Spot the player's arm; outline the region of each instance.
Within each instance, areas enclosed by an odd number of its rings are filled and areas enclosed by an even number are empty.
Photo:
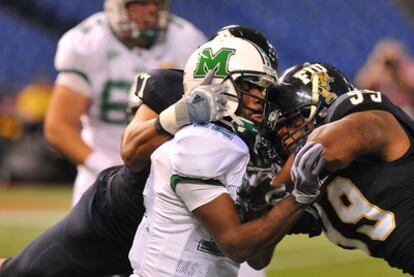
[[[138,109],[134,117],[125,130],[122,138],[121,153],[122,158],[126,166],[133,171],[141,171],[149,162],[150,156],[157,147],[172,137],[172,136],[165,132],[161,132],[155,128],[154,124],[158,114],[144,103]]]
[[[314,130],[308,137],[308,141],[314,141],[322,144],[324,148],[324,154],[326,161],[325,168],[332,171],[346,167],[353,161],[360,158],[369,158],[389,162],[397,159],[405,154],[410,145],[409,139],[404,130],[395,117],[390,112],[379,110],[371,110],[369,111],[357,112],[349,114],[341,119],[322,126]]]
[[[86,112],[90,103],[90,98],[81,94],[65,85],[56,84],[53,92],[51,101],[48,112],[47,112],[44,125],[44,133],[47,140],[71,160],[77,164],[82,164],[92,151],[89,146],[85,144],[80,135],[80,118],[82,114]]]
[[[410,146],[409,140],[404,130],[394,116],[387,111],[377,110],[371,110],[367,111],[352,113],[340,119],[319,127],[312,131],[307,140],[322,144],[324,150],[325,168],[332,171],[347,167],[353,161],[362,158],[369,158],[384,161],[393,161],[404,155]],[[290,173],[293,163],[294,154],[293,153],[281,170],[274,178],[273,183],[291,183],[291,178]]]
[[[89,170],[95,174],[99,173],[101,170],[110,166],[108,157],[101,151],[97,151],[89,147],[82,139],[80,133],[80,117],[87,112],[93,100],[93,92],[90,78],[96,70],[96,61],[94,54],[93,47],[88,46],[87,34],[76,29],[72,29],[65,34],[59,41],[55,58],[55,68],[60,72],[57,76],[49,110],[46,116],[45,125],[45,136],[49,141],[53,145],[75,163],[82,164]]]
[[[274,207],[265,215],[257,219],[242,224],[237,213],[234,203],[228,194],[221,194],[221,195],[204,205],[197,208],[193,212],[199,219],[207,229],[212,236],[222,252],[233,260],[240,263],[247,260],[253,268],[260,269],[269,264],[274,247],[284,236],[297,219],[301,216],[305,206],[296,202],[293,196],[287,197]]]
[[[140,105],[133,119],[127,127],[123,135],[121,147],[121,156],[126,166],[133,171],[141,171],[149,162],[150,156],[155,149],[164,142],[171,138],[180,128],[191,123],[205,123],[218,120],[222,118],[224,112],[224,108],[227,98],[221,94],[224,90],[222,86],[211,84],[213,77],[211,72],[189,95],[183,97],[163,110],[152,103],[153,109],[144,103]],[[169,93],[177,96],[177,91],[171,92],[168,87],[160,85],[161,81],[157,80],[159,78],[162,71],[152,71],[152,75],[145,73],[137,76],[135,82],[131,91],[133,92],[132,99],[138,95],[149,103],[153,102],[149,96],[152,94],[161,94]],[[179,96],[181,97],[182,93],[181,78]],[[162,112],[158,115],[154,109],[158,109]],[[177,81],[175,78],[170,80]]]

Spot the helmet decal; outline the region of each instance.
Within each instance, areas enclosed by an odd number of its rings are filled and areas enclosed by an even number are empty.
[[[218,50],[216,54],[213,53],[211,48],[206,48],[201,51],[196,69],[194,72],[194,78],[200,78],[205,77],[208,71],[213,70],[214,74],[214,77],[225,78],[229,73],[229,65],[230,57],[235,54],[236,50],[228,48],[222,48]]]
[[[327,69],[321,65],[317,63],[315,63],[304,67],[300,70],[296,72],[293,76],[294,77],[301,80],[304,85],[309,84],[307,83],[311,82],[311,78],[314,73],[321,72],[327,72]]]
[[[327,72],[318,72],[312,75],[312,93],[315,94],[320,95],[325,98],[325,102],[328,104],[331,104],[333,100],[337,97],[335,93],[334,93],[329,90],[331,89],[329,83],[333,82],[334,78],[330,77]]]

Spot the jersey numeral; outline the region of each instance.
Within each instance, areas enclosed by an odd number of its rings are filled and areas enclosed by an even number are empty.
[[[101,108],[100,106],[101,118],[102,120],[109,123],[126,124],[127,122],[127,116],[126,112],[128,93],[132,82],[124,81],[118,81],[108,80],[105,85],[101,97]]]
[[[327,187],[327,197],[339,219],[346,224],[358,224],[363,218],[368,219],[371,223],[361,225],[356,231],[365,235],[372,240],[383,241],[392,233],[396,226],[394,213],[383,210],[377,206],[369,202],[350,179],[341,177],[336,177]],[[367,252],[369,252],[365,244],[360,241],[343,237],[332,225],[326,216],[322,220],[327,231],[326,236],[335,243],[345,247],[352,248],[357,247]]]
[[[367,90],[362,91],[358,90],[354,90],[347,93],[349,95],[349,99],[352,104],[355,105],[361,104],[364,100],[364,94],[369,94],[372,101],[374,102],[381,103],[382,101],[382,97],[380,92],[373,91]]]
[[[146,86],[148,79],[152,77],[148,74],[146,73],[142,73],[138,75],[136,81],[136,88],[132,88],[136,91],[138,90],[138,92],[137,96],[142,99],[143,98],[144,90]]]

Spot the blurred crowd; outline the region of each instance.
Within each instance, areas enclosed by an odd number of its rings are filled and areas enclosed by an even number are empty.
[[[48,107],[52,91],[52,85],[43,78],[39,77],[25,87],[16,95],[0,95],[0,186],[6,186],[11,184],[28,183],[32,184],[37,183],[46,184],[69,183],[73,181],[76,173],[75,166],[68,161],[60,154],[53,149],[46,141],[43,135],[43,123]]]
[[[404,44],[396,39],[386,38],[377,43],[368,57],[366,62],[358,73],[355,78],[355,83],[357,87],[381,92],[387,95],[393,102],[399,106],[412,117],[414,116],[414,60],[410,53]]]

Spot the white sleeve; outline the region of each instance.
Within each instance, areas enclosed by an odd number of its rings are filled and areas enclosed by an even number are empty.
[[[90,97],[91,93],[91,87],[89,83],[83,78],[77,74],[72,72],[60,72],[57,77],[55,83],[55,85],[62,85],[67,87],[80,94],[85,96]]]
[[[178,63],[176,68],[184,68],[186,62],[191,55],[200,45],[204,44],[207,40],[206,36],[190,22],[178,16],[172,15],[170,24],[168,28],[168,36],[170,41],[174,41],[176,45],[179,45],[179,49],[175,50],[174,54]],[[174,45],[170,47],[175,47]],[[181,42],[185,41],[185,43]]]
[[[214,124],[200,125],[195,124],[183,128],[178,131],[172,141],[174,146],[170,152],[170,159],[173,173],[177,178],[181,178],[180,182],[187,183],[183,178],[187,178],[191,180],[189,183],[194,183],[209,184],[214,187],[217,186],[223,186],[230,194],[233,200],[237,198],[237,189],[241,184],[246,171],[246,167],[249,159],[249,154],[247,146],[240,138],[230,131]]]
[[[54,63],[55,69],[61,74],[69,73],[64,77],[58,76],[57,82],[88,96],[90,95],[90,76],[96,66],[97,60],[93,44],[93,38],[90,34],[86,34],[82,32],[79,25],[70,30],[62,36],[58,43]],[[72,75],[77,75],[77,79],[73,79]]]
[[[216,198],[220,195],[228,192],[224,186],[220,186],[208,184],[196,183],[178,183],[175,190],[177,194],[185,204],[187,208],[191,211],[195,210],[197,208],[210,202]]]
[[[170,154],[173,170],[177,175],[197,178],[202,179],[214,179],[220,181],[223,185],[227,185],[227,176],[235,170],[244,171],[249,158],[247,145],[233,133],[213,124],[210,124],[205,127],[198,125],[191,125],[183,128],[178,131],[173,139],[174,147]],[[223,129],[223,132],[219,131]]]
[[[85,34],[81,33],[78,26],[65,33],[59,41],[57,47],[54,63],[56,70],[61,71],[75,71],[80,73],[85,74],[90,64],[90,56],[92,55],[90,47]]]

